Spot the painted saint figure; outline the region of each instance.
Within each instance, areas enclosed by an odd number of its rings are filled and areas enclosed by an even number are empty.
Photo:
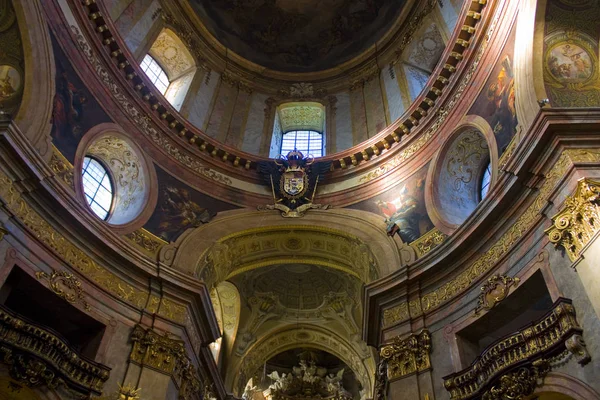
[[[387,230],[388,235],[392,236],[397,232],[401,238],[406,244],[412,242],[419,238],[420,234],[419,223],[419,217],[416,211],[418,204],[417,200],[409,194],[406,185],[400,189],[399,197],[392,202],[379,200],[376,203],[382,213],[386,216]]]

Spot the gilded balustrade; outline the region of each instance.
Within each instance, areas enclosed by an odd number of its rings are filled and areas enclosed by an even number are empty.
[[[573,353],[581,364],[588,363],[589,357],[581,338],[582,330],[577,321],[574,307],[568,299],[560,298],[553,306],[552,310],[539,320],[528,325],[517,332],[503,338],[490,345],[470,366],[463,370],[445,377],[445,387],[450,392],[451,400],[463,400],[479,398],[490,399],[503,398],[501,394],[509,390],[513,386],[518,386],[523,393],[519,393],[519,399],[532,393],[536,386],[550,370],[550,359],[567,351]]]
[[[101,395],[102,387],[109,377],[110,368],[81,356],[63,339],[48,329],[31,322],[0,305],[0,353],[2,362],[9,366],[11,376],[16,380],[28,386],[46,386],[53,389],[64,387],[78,397],[87,398],[91,395]]]

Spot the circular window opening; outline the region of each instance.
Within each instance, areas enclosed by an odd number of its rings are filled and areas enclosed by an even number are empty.
[[[108,171],[100,161],[92,157],[86,156],[83,163],[82,176],[84,193],[87,203],[93,212],[101,219],[107,220],[110,214],[112,208],[114,197],[114,185]]]
[[[483,200],[487,194],[489,190],[491,182],[491,162],[488,161],[487,165],[483,172],[481,176],[480,185],[480,200]]]

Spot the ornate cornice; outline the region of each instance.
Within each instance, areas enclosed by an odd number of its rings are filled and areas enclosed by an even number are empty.
[[[527,384],[531,377],[543,377],[549,370],[548,360],[561,354],[567,350],[572,351],[582,365],[590,361],[585,346],[577,343],[584,343],[581,339],[582,329],[577,322],[575,310],[570,300],[562,298],[555,302],[551,311],[540,319],[526,326],[516,333],[507,336],[490,345],[470,366],[461,371],[445,377],[445,387],[450,392],[451,400],[468,400],[482,397],[488,400],[503,399],[502,395],[518,386],[519,382],[523,385],[521,394],[526,395],[531,394],[536,385],[534,379],[532,386]],[[576,345],[566,344],[574,341]],[[579,340],[571,339],[575,337]]]
[[[193,394],[197,394],[203,389],[196,369],[187,355],[184,342],[177,338],[170,338],[167,334],[161,335],[150,329],[144,329],[141,325],[136,325],[133,330],[131,335],[131,339],[133,346],[129,359],[132,362],[143,367],[149,367],[172,377],[176,382],[179,389],[179,399],[190,400]]]
[[[483,9],[486,7],[487,1],[473,0],[469,9],[458,24],[462,24],[464,29],[455,31],[455,45],[445,53],[446,59],[440,62],[441,68],[437,68],[434,74],[436,78],[430,80],[431,85],[405,115],[403,120],[395,124],[396,128],[392,131],[388,130],[374,141],[370,141],[361,148],[354,148],[343,153],[345,157],[337,159],[332,155],[334,169],[343,169],[350,165],[357,165],[378,155],[400,142],[401,136],[409,133],[425,117],[429,115],[444,91],[449,87],[450,77],[458,71],[456,67],[463,59],[465,51],[470,45],[477,32],[476,26],[481,22]],[[188,123],[159,96],[154,88],[146,83],[127,49],[121,47],[120,41],[115,39],[112,23],[105,18],[95,0],[90,0],[83,3],[84,11],[96,31],[101,33],[103,45],[122,71],[126,79],[131,82],[132,86],[166,124],[186,141],[199,149],[236,166],[242,165],[247,169],[254,168],[257,158],[251,157],[214,141]],[[369,64],[349,74],[354,76],[352,85],[367,81],[374,76],[370,71],[373,67]],[[423,18],[436,2],[427,0],[426,7],[416,7],[420,10],[406,27],[410,28]],[[405,32],[401,42],[406,46],[410,40],[410,32]],[[250,75],[248,82],[253,82],[252,75],[243,72],[241,76]],[[463,89],[467,87],[471,80],[466,80]],[[431,136],[422,141],[423,145],[431,138]],[[480,47],[485,48],[486,39]],[[477,66],[478,62],[471,63]]]
[[[459,274],[454,278],[449,280],[438,288],[423,295],[418,299],[396,305],[383,310],[382,326],[386,328],[410,319],[418,317],[431,312],[461,294],[468,289],[485,274],[491,270],[536,223],[540,217],[542,211],[546,206],[549,196],[557,185],[574,163],[595,163],[600,162],[600,149],[567,149],[563,151],[556,162],[545,175],[545,178],[537,194],[533,196],[530,204],[504,234]]]
[[[396,337],[391,344],[383,346],[380,351],[380,358],[385,361],[387,367],[387,379],[391,380],[403,377],[414,373],[428,371],[431,367],[430,359],[431,347],[431,337],[428,330],[424,329],[418,334],[411,334],[403,339]]]
[[[55,229],[49,222],[28,204],[15,187],[13,182],[4,172],[0,170],[0,197],[7,207],[30,231],[36,239],[49,248],[69,265],[99,286],[108,292],[140,309],[146,307],[149,312],[156,313],[177,322],[185,322],[186,312],[185,306],[137,288],[101,266],[85,252]]]
[[[2,362],[9,365],[11,376],[15,379],[29,386],[35,386],[44,385],[52,389],[65,387],[81,398],[87,398],[91,395],[101,395],[102,387],[109,377],[110,368],[85,358],[69,346],[67,342],[49,330],[31,322],[0,306],[0,351]]]
[[[600,229],[600,182],[588,178],[580,179],[574,194],[566,198],[562,210],[557,214],[552,217],[553,226],[545,230],[551,241],[555,246],[564,248],[571,261],[575,261],[580,255],[582,250],[592,239]]]

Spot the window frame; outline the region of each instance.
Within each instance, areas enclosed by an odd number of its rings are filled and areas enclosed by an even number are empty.
[[[172,82],[164,67],[160,63],[160,62],[149,53],[146,53],[144,57],[140,63],[140,67],[146,76],[150,81],[155,88],[165,97],[172,83]],[[160,78],[161,74],[156,75],[155,81],[147,72],[150,68],[152,66],[152,62],[157,65],[161,73],[165,76],[168,83],[163,92],[155,83],[160,80],[163,85],[164,83]],[[151,60],[148,64],[148,67],[145,69],[143,65],[147,58]]]
[[[324,135],[323,133],[315,130],[307,129],[296,129],[294,130],[290,130],[286,132],[282,133],[281,137],[280,154],[284,155],[284,148],[285,136],[292,133],[295,133],[294,142],[294,149],[286,149],[285,151],[286,155],[289,151],[296,150],[302,152],[306,156],[311,155],[311,134],[318,134],[320,139],[320,156],[313,156],[316,158],[325,156]],[[298,136],[298,132],[308,132],[307,142],[308,148],[306,151],[304,148],[297,148]]]
[[[99,219],[106,222],[110,219],[113,214],[116,201],[116,187],[112,172],[103,161],[94,155],[87,154],[83,157],[83,161],[81,173],[81,183],[84,201],[86,205],[93,215]],[[110,190],[111,198],[111,202],[106,216],[103,218],[95,212],[87,198],[88,196],[85,186],[84,177],[87,170],[87,166],[85,166],[85,162],[88,158],[98,163],[104,170],[109,180],[111,186]],[[103,209],[105,208],[97,202],[94,201],[99,187],[104,185],[100,182],[98,182],[98,187],[91,201],[94,202]]]
[[[481,171],[480,175],[479,173],[478,192],[479,200],[480,202],[487,196],[492,185],[492,165],[491,160],[488,159]],[[485,177],[488,176],[487,184],[484,184]],[[485,189],[485,195],[483,192]]]

